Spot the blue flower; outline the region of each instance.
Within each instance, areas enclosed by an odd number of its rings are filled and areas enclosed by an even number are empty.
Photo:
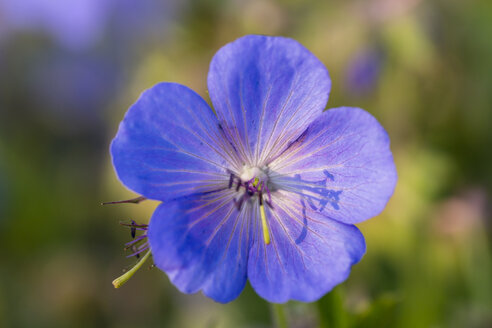
[[[380,77],[382,69],[382,65],[384,60],[384,55],[382,50],[377,48],[365,48],[358,53],[350,60],[346,74],[346,80],[347,90],[354,95],[361,96],[366,94],[373,90],[376,86]]]
[[[376,119],[362,109],[342,107],[323,112],[330,91],[331,83],[328,72],[321,62],[298,42],[287,38],[249,35],[226,45],[212,59],[208,76],[208,90],[217,115],[200,96],[185,86],[173,83],[160,83],[145,91],[127,113],[111,146],[113,164],[119,178],[125,186],[147,198],[162,201],[151,218],[147,232],[148,241],[156,267],[166,272],[172,283],[184,293],[200,292],[219,302],[229,302],[240,294],[248,279],[257,293],[268,301],[281,303],[290,300],[315,301],[348,277],[352,265],[358,262],[365,252],[364,237],[354,224],[380,214],[393,192],[397,177],[387,134]]]

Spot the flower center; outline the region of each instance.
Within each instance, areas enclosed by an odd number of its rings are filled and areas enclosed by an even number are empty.
[[[268,180],[268,175],[261,169],[257,167],[250,167],[245,165],[239,178],[243,181],[249,181],[253,179],[257,179],[261,182],[265,182],[265,184]]]
[[[239,192],[244,188],[244,192],[240,198],[234,200],[239,210],[241,208],[243,203],[253,198],[255,201],[257,197],[262,204],[263,200],[263,196],[267,196],[265,201],[269,206],[273,208],[271,201],[271,196],[268,184],[269,180],[267,172],[268,172],[268,168],[264,166],[261,170],[259,167],[250,167],[245,165],[240,175],[238,176],[233,173],[230,174],[229,189],[235,187],[236,191]]]
[[[265,244],[270,244],[270,238],[268,224],[266,218],[264,203],[266,203],[272,210],[271,195],[268,186],[268,180],[267,167],[263,168],[244,166],[240,176],[239,177],[232,173],[231,172],[229,183],[229,188],[232,188],[234,184],[237,192],[244,188],[244,192],[238,199],[233,199],[236,206],[240,211],[243,204],[248,201],[256,201],[256,197],[258,199],[263,231],[263,235]],[[268,199],[264,199],[265,194]]]

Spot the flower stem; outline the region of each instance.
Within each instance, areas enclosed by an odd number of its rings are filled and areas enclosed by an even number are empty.
[[[343,304],[343,292],[342,286],[336,286],[332,291],[328,293],[316,302],[319,318],[319,327],[322,328],[340,327],[341,328],[347,327],[347,314]]]
[[[134,274],[144,263],[147,260],[151,253],[150,249],[135,266],[131,269],[119,277],[115,279],[112,283],[115,288],[119,288],[120,287],[128,281]]]
[[[280,328],[288,328],[288,326],[283,304],[280,304],[270,303],[273,320],[275,324],[275,327]]]

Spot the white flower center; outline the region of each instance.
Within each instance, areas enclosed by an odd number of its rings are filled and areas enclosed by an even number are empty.
[[[257,167],[250,167],[245,165],[243,168],[242,173],[241,171],[240,179],[245,182],[249,181],[253,179],[258,179],[257,182],[258,183],[262,182],[266,183],[268,180],[268,175],[266,174],[264,169],[261,169]]]

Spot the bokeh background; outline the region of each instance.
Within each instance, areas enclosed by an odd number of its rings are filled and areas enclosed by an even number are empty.
[[[130,233],[117,222],[130,219],[146,223],[157,203],[153,202],[101,207],[100,202],[136,197],[117,181],[110,162],[109,145],[125,112],[143,90],[162,80],[187,84],[208,100],[206,78],[210,59],[221,46],[247,33],[290,36],[304,44],[329,68],[333,85],[328,107],[355,106],[365,108],[383,124],[390,135],[399,177],[396,191],[383,214],[359,225],[366,237],[368,254],[355,266],[349,279],[315,304],[291,302],[284,306],[290,327],[492,327],[491,185],[492,179],[492,1],[488,0],[372,0],[346,1],[200,0],[0,0],[0,327],[272,327],[270,305],[258,297],[249,286],[236,301],[222,306],[200,295],[181,295],[160,270],[143,268],[123,287],[115,290],[110,282],[135,262],[123,253],[123,244],[130,239]]]

